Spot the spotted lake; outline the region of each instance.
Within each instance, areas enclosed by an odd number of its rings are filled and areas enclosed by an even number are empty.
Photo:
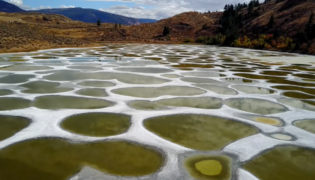
[[[315,180],[315,58],[311,56],[264,51],[208,46],[186,45],[161,45],[111,44],[99,48],[46,50],[28,53],[6,54],[0,55],[0,180],[176,180]]]

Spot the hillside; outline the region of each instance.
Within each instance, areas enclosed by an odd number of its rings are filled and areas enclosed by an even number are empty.
[[[274,50],[315,54],[315,18],[311,18],[312,11],[315,12],[315,0],[267,0],[267,3],[260,4],[255,0],[248,4],[240,4],[236,6],[227,5],[224,12],[201,13],[197,12],[188,12],[180,14],[170,18],[161,20],[155,23],[149,23],[138,25],[126,25],[118,26],[112,23],[103,23],[99,27],[95,23],[85,23],[78,21],[74,21],[66,17],[61,15],[34,13],[0,13],[0,21],[9,22],[15,22],[5,24],[9,34],[0,31],[0,43],[4,49],[0,49],[0,51],[10,51],[14,48],[29,46],[28,41],[24,41],[18,40],[26,37],[31,40],[33,38],[47,45],[51,42],[51,47],[78,46],[90,46],[98,43],[111,42],[132,42],[155,43],[182,43],[197,42],[199,43],[231,46],[247,48]],[[27,33],[22,33],[16,24],[26,29],[31,33],[33,28],[36,33],[42,34],[39,36],[28,36]],[[57,43],[48,38],[48,42],[45,39],[46,34],[55,37],[59,38]],[[165,33],[165,28],[169,29],[169,32]]]
[[[28,12],[35,12],[47,14],[58,14],[63,15],[73,20],[80,21],[88,23],[96,23],[99,19],[104,23],[114,23],[126,25],[134,25],[139,24],[141,23],[137,19],[123,16],[109,13],[93,9],[77,8],[63,8],[59,9],[45,9],[30,11]]]
[[[0,12],[14,13],[21,12],[27,12],[34,13],[34,12],[46,14],[57,14],[65,16],[71,19],[76,21],[80,21],[88,23],[96,23],[99,19],[104,23],[114,23],[126,25],[137,25],[143,23],[153,23],[157,21],[158,20],[150,19],[139,19],[123,16],[105,12],[103,11],[93,9],[79,8],[66,8],[46,9],[34,10],[26,11],[22,9],[15,5],[14,5],[2,0],[0,0]]]
[[[9,3],[5,1],[0,0],[0,12],[25,12],[25,10],[23,10],[17,6]]]
[[[290,43],[296,47],[280,48],[280,49],[285,50],[300,51],[306,53],[315,54],[315,19],[310,21],[311,15],[313,13],[315,13],[315,0],[269,0],[268,3],[261,4],[253,9],[253,12],[257,11],[259,16],[255,17],[251,17],[243,22],[244,25],[241,31],[241,35],[245,35],[252,38],[259,38],[259,35],[263,34],[267,35],[270,34],[274,36],[274,40],[278,42],[277,38],[283,37],[292,39],[292,43]],[[244,14],[248,14],[248,8],[245,8],[240,11]],[[274,21],[270,26],[270,20],[273,15]],[[276,50],[280,47],[274,47]]]
[[[213,27],[214,30],[216,26],[216,22],[220,19],[221,13],[209,13],[187,12],[188,13],[183,13],[170,18],[161,20],[155,23],[149,24],[144,24],[132,26],[127,26],[118,30],[114,32],[110,31],[105,31],[102,37],[102,41],[134,41],[149,42],[162,41],[183,42],[183,40],[187,40],[194,41],[197,32],[198,34],[204,25]],[[163,30],[166,25],[170,28],[170,35],[166,37],[163,36]],[[215,32],[211,31],[203,32],[208,35],[211,35]]]
[[[40,49],[44,49],[62,47],[72,47],[91,46],[95,44],[80,37],[76,36],[71,37],[68,35],[69,27],[86,27],[85,23],[74,21],[64,16],[60,15],[48,15],[37,13],[8,13],[0,12],[0,52],[19,52],[36,50]],[[57,26],[61,29],[58,31],[52,31],[51,26]]]

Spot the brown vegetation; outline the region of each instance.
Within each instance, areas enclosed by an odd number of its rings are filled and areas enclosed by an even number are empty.
[[[168,43],[199,42],[204,38],[209,37],[211,42],[215,42],[222,45],[226,37],[218,33],[222,32],[222,26],[220,22],[223,12],[206,13],[188,12],[150,24],[145,24],[129,26],[120,26],[104,23],[99,26],[96,23],[92,24],[75,21],[60,15],[46,15],[38,13],[0,13],[0,52],[19,51],[23,51],[46,48],[94,46],[104,42],[133,42],[156,43]],[[315,13],[315,0],[286,0],[277,3],[276,0],[272,0],[265,4],[261,4],[252,10],[258,15],[244,19],[240,30],[239,38],[227,45],[251,48],[292,51],[315,54],[315,38],[305,41],[300,41],[301,30],[305,29],[312,11]],[[162,34],[165,27],[169,28],[170,32],[168,35]],[[240,12],[245,15],[248,14],[248,8],[243,8]],[[272,14],[274,18],[273,26],[269,25]],[[278,32],[278,36],[275,36],[275,32]]]

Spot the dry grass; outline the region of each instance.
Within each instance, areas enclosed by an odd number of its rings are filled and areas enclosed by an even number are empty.
[[[222,13],[220,12],[209,13],[187,12],[175,16],[152,24],[144,24],[115,28],[114,24],[103,24],[99,27],[94,24],[79,22],[60,15],[46,15],[38,13],[0,13],[0,52],[27,51],[39,49],[65,47],[75,47],[96,46],[104,42],[114,42],[161,43],[181,43],[189,38],[193,42],[198,36],[208,36],[216,34],[221,27],[219,23]],[[300,31],[304,29],[311,12],[315,12],[315,0],[293,0],[276,3],[274,0],[269,3],[260,5],[260,7],[255,9],[259,12],[260,16],[245,21],[244,28],[244,35],[251,36],[262,34],[268,34],[274,32],[275,29],[280,29],[281,35],[291,37]],[[275,26],[269,30],[267,25],[272,14],[275,16]],[[163,37],[163,30],[164,26],[169,26],[171,31],[169,37]],[[311,44],[315,48],[315,39]],[[243,14],[248,13],[245,7]]]

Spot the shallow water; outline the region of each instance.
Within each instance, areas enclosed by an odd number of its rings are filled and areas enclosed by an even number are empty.
[[[44,81],[35,81],[31,82],[21,85],[23,87],[28,89],[23,91],[24,93],[39,94],[60,93],[63,92],[71,91],[73,89],[71,88],[65,88],[59,87],[60,85],[60,83],[56,83]]]
[[[88,98],[69,96],[42,96],[37,98],[34,102],[34,106],[43,109],[99,109],[109,107],[114,105],[113,103],[105,100],[94,99]]]
[[[108,87],[115,86],[115,84],[110,82],[102,81],[84,81],[77,84],[81,86],[94,87]]]
[[[229,99],[225,101],[225,104],[230,107],[233,108],[248,112],[265,115],[270,114],[274,114],[283,112],[287,111],[287,108],[285,106],[269,101],[258,99],[243,98],[245,99],[238,98],[234,98],[236,99]]]
[[[184,45],[124,44],[108,44],[101,48],[59,49],[17,54],[0,54],[0,179],[48,179],[91,180],[95,179],[118,180],[174,180],[209,179],[218,180],[247,179],[256,180],[254,176],[263,180],[286,178],[313,180],[314,175],[305,167],[298,164],[310,164],[315,150],[314,138],[315,96],[315,59],[311,56],[274,52],[211,46]],[[288,168],[286,172],[283,167]]]
[[[31,122],[29,119],[21,117],[10,116],[6,116],[0,115],[0,141],[1,141],[13,135],[23,129],[27,127]]]
[[[226,156],[193,156],[186,159],[185,166],[191,175],[191,176],[197,178],[195,179],[210,180],[229,180],[232,176],[231,163],[232,159],[230,157]]]
[[[127,96],[138,97],[147,98],[151,98],[168,95],[175,96],[191,96],[203,94],[206,92],[202,90],[197,88],[181,86],[165,86],[163,87],[152,88],[146,87],[137,87],[120,89],[116,89],[112,91],[114,93]]]
[[[104,89],[88,88],[90,89],[82,89],[76,92],[77,94],[85,96],[103,97],[108,96],[108,95]]]
[[[293,124],[296,126],[307,131],[315,134],[315,120],[299,120],[301,121],[297,121]]]
[[[65,140],[53,138],[43,138],[41,139],[26,141],[7,147],[0,152],[0,179],[24,180],[37,179],[66,180],[72,176],[82,168],[82,166],[87,165],[112,174],[128,176],[136,176],[149,174],[158,170],[163,165],[163,159],[161,154],[154,150],[149,149],[137,144],[122,141],[104,142],[99,142],[79,144],[75,144]]]
[[[144,121],[144,125],[147,129],[164,138],[173,142],[184,146],[192,149],[201,150],[218,150],[233,141],[258,133],[257,129],[245,124],[238,122],[222,118],[209,116],[199,115],[174,115],[170,116],[165,116],[148,119]]]
[[[126,115],[117,114],[101,113],[89,113],[85,114],[81,114],[69,117],[62,121],[61,126],[64,129],[71,132],[84,135],[91,136],[110,136],[120,134],[126,131],[127,131],[130,126],[130,117]]]
[[[276,179],[279,180],[290,180],[305,179],[310,180],[314,178],[315,174],[314,170],[315,166],[314,162],[315,160],[315,151],[310,149],[290,146],[285,146],[281,147],[277,147],[268,151],[249,162],[244,165],[244,168],[248,170],[258,177],[259,179],[264,180]]]

